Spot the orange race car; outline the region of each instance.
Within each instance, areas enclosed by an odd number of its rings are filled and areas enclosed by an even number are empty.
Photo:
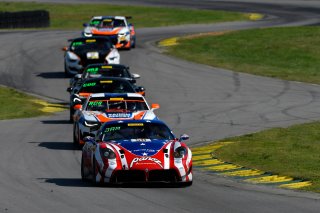
[[[136,44],[136,36],[133,24],[127,22],[127,19],[132,18],[125,16],[93,16],[89,23],[83,24],[84,28],[82,35],[85,37],[100,36],[106,36],[110,37],[114,41],[116,48],[121,49],[128,49],[135,48]]]

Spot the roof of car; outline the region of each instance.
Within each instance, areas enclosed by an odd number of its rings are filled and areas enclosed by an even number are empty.
[[[90,97],[144,97],[140,94],[136,93],[93,93],[95,94],[91,94]]]
[[[126,19],[126,17],[124,16],[93,16],[92,19]]]
[[[125,123],[149,123],[162,124],[167,126],[163,121],[159,120],[117,120],[113,121],[110,121],[104,124],[112,125],[114,124]]]

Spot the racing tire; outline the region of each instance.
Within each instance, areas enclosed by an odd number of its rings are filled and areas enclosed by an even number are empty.
[[[83,163],[84,165],[83,160],[83,155],[81,158],[81,180],[85,182],[87,182],[87,180],[84,174],[84,167]]]
[[[70,107],[69,114],[69,120],[71,124],[73,121],[73,119],[74,109]]]
[[[75,149],[80,149],[79,136],[80,138],[79,128],[76,127],[78,127],[77,124],[74,124],[73,133],[73,145]]]
[[[135,48],[136,46],[136,38],[132,38],[134,39],[131,41],[132,46],[131,44],[131,48]]]
[[[100,184],[96,181],[96,177],[95,173],[96,167],[95,156],[93,156],[92,169],[92,176],[91,181],[93,186],[97,186]]]
[[[69,78],[73,76],[67,71],[67,69],[66,64],[64,64],[64,69],[65,77]]]

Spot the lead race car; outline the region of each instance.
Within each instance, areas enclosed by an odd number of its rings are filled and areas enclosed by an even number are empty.
[[[116,41],[115,44],[116,48],[121,49],[126,49],[135,48],[136,44],[136,35],[134,26],[126,20],[132,18],[129,16],[93,16],[89,23],[82,24],[85,27],[82,33],[83,37],[102,36],[107,36]]]
[[[191,151],[183,141],[190,137],[184,134],[178,140],[173,134],[166,124],[159,120],[122,120],[120,121],[113,121],[105,123],[99,130],[95,138],[91,137],[86,137],[82,151],[81,168],[81,174],[82,180],[91,180],[94,184],[103,183],[152,182],[161,182],[181,184],[187,186],[192,184],[192,155]]]
[[[152,104],[150,108],[147,102],[143,96],[139,94],[133,93],[97,93],[95,94],[91,94],[82,105],[79,105],[80,109],[75,112],[74,117],[73,139],[75,147],[80,147],[84,144],[83,140],[84,136],[95,135],[100,126],[104,123],[114,120],[133,119],[138,120],[142,119],[155,120],[159,118],[154,114],[154,110],[160,108],[159,104]]]

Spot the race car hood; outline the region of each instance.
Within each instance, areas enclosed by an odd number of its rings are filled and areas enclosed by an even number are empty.
[[[129,140],[117,141],[118,142],[117,144],[130,152],[135,155],[140,156],[152,156],[158,153],[166,144],[170,142],[170,140],[154,139],[133,139]]]
[[[122,28],[117,27],[115,28],[93,28],[91,29],[91,33],[95,35],[115,35],[119,33],[119,32]]]
[[[110,53],[111,49],[93,49],[89,50],[85,49],[81,49],[79,50],[75,50],[74,53],[78,56],[79,56],[82,62],[82,63],[86,64],[90,64],[91,63],[90,61],[96,61],[93,63],[103,63],[105,61],[105,57]],[[97,56],[99,57],[94,59],[88,58],[87,53],[90,52],[97,52],[99,56]],[[90,62],[90,63],[84,63],[86,62]]]
[[[109,122],[107,121],[114,120],[132,119],[139,120],[143,119],[150,120],[157,119],[156,115],[150,110],[145,110],[145,111],[125,112],[109,112],[89,111],[84,111],[83,113],[85,121],[86,120],[94,121],[98,121],[102,123]]]

